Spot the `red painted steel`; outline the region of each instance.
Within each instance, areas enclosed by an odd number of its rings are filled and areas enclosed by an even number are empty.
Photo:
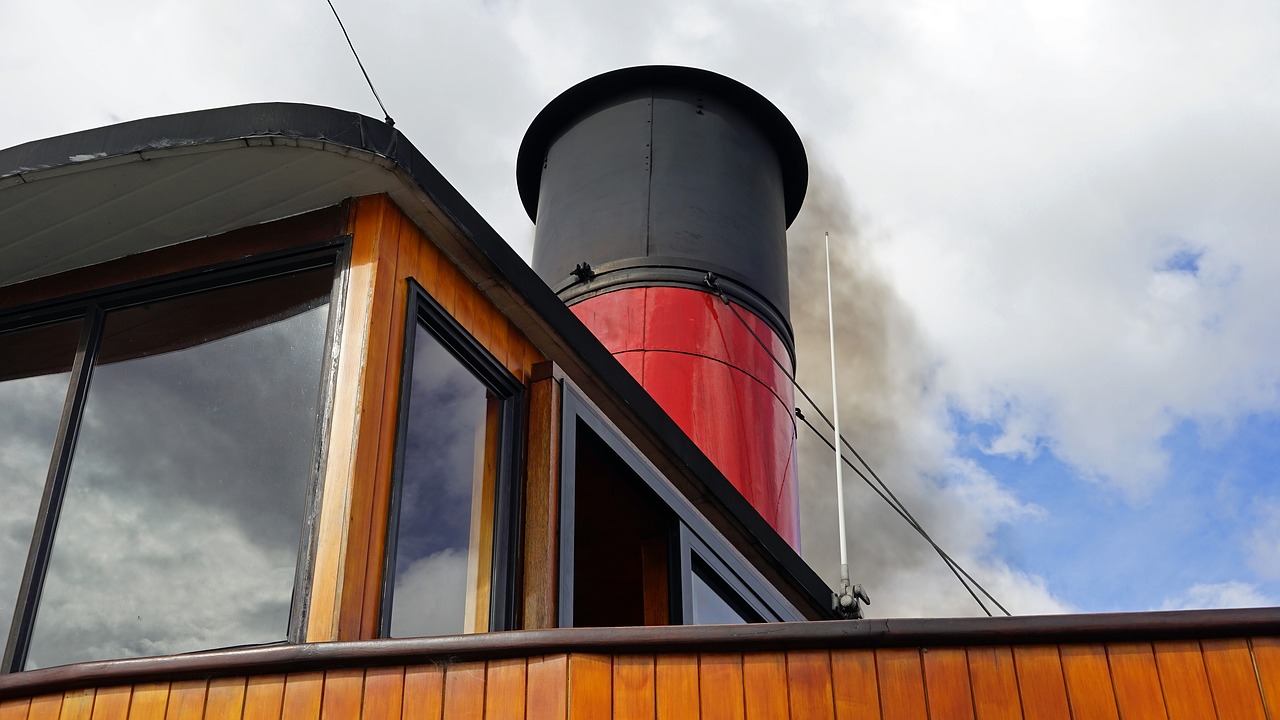
[[[795,548],[799,547],[798,501],[793,390],[790,380],[732,311],[718,297],[695,289],[668,287],[625,288],[576,303],[570,308],[599,338],[783,538]],[[782,363],[791,362],[785,346],[766,322],[740,305],[735,309]]]

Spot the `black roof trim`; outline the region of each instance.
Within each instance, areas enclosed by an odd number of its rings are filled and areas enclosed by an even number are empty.
[[[754,122],[772,143],[780,161],[783,181],[786,225],[790,225],[802,206],[808,184],[808,163],[802,141],[791,123],[777,107],[761,94],[737,80],[706,70],[680,66],[653,65],[624,68],[604,73],[580,82],[553,99],[533,120],[522,141],[517,158],[517,188],[530,220],[536,220],[543,163],[548,148],[565,129],[588,110],[627,91],[648,86],[686,88],[708,91],[730,102]]]
[[[693,475],[700,479],[708,495],[740,524],[775,570],[811,599],[810,611],[822,616],[835,617],[830,607],[831,589],[767,522],[606,348],[511,247],[398,129],[358,113],[320,106],[291,103],[257,103],[143,119],[39,140],[0,150],[0,179],[141,152],[192,148],[248,138],[283,138],[325,144],[385,157],[409,175],[520,295],[617,395]]]

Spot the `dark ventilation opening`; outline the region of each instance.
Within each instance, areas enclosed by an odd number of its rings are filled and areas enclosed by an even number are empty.
[[[573,626],[600,627],[670,624],[671,590],[669,583],[674,522],[665,508],[632,469],[583,422],[579,421],[576,448],[576,474],[574,502]]]

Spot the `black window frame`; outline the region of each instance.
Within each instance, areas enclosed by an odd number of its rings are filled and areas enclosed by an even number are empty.
[[[517,594],[519,584],[522,492],[519,471],[523,463],[523,422],[526,397],[524,384],[413,278],[408,278],[408,300],[406,305],[395,444],[384,550],[377,637],[389,639],[394,595],[396,549],[403,484],[404,456],[409,419],[408,415],[416,329],[421,325],[480,382],[501,401],[494,486],[493,526],[488,632],[517,629],[520,603]]]
[[[70,469],[106,315],[111,311],[329,266],[333,271],[323,351],[313,458],[300,523],[299,547],[285,643],[299,643],[305,641],[323,477],[327,458],[338,351],[336,339],[341,331],[350,265],[352,235],[344,233],[329,240],[238,259],[196,267],[0,311],[0,333],[80,318],[83,322],[28,553],[0,669],[0,674],[23,672],[67,486]]]
[[[686,624],[691,615],[691,577],[695,564],[703,565],[712,575],[703,577],[717,592],[733,594],[725,600],[736,608],[750,609],[763,622],[800,621],[807,619],[743,557],[670,481],[613,426],[568,379],[560,378],[561,396],[559,511],[559,566],[557,623],[559,627],[573,627],[575,510],[577,439],[579,424],[589,429],[626,464],[670,513],[673,525],[668,577],[670,625]]]

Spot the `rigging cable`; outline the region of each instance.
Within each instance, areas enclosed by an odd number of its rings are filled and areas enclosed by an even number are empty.
[[[394,127],[394,121],[391,117],[376,90],[359,56],[340,16],[334,5],[332,0],[326,0],[334,16],[338,23],[364,77],[374,97],[384,114],[384,122],[390,127]]]
[[[847,439],[840,435],[840,443],[851,451],[883,491],[877,489],[857,467],[840,453],[841,460],[847,464],[919,534],[930,544],[979,604],[989,617],[990,612],[969,586],[971,582],[1007,616],[1011,614],[990,592],[933,540],[905,506]],[[704,282],[725,304],[775,364],[784,374],[810,405],[828,425],[834,429],[834,425],[821,408],[799,383],[794,374],[783,365],[764,341],[739,312],[719,285],[718,278],[714,273],[707,273]],[[815,434],[835,452],[835,446],[801,415],[798,415]]]

